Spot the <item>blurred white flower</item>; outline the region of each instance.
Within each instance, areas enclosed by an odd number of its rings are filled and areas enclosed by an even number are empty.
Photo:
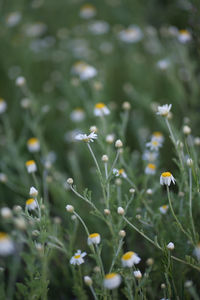
[[[158,157],[158,152],[151,152],[147,150],[145,150],[142,156],[142,159],[147,161],[152,162],[156,161],[156,160]]]
[[[0,114],[4,113],[5,112],[7,108],[7,104],[5,100],[1,98],[0,99]]]
[[[115,273],[108,273],[110,274],[106,274],[104,280],[104,287],[108,289],[114,289],[118,287],[120,285],[121,281],[121,276],[119,274]]]
[[[96,138],[97,140],[97,134],[93,132],[88,135],[86,134],[77,134],[75,137],[76,140],[80,140],[88,143],[91,142],[93,142]]]
[[[156,65],[158,68],[159,69],[164,71],[165,70],[170,66],[170,60],[168,59],[161,59],[163,60],[159,60],[156,64]]]
[[[75,63],[72,68],[72,73],[79,76],[80,78],[80,80],[87,80],[96,76],[97,74],[97,70],[92,66],[84,62],[80,61],[80,62]]]
[[[6,23],[8,27],[13,27],[15,26],[20,22],[21,18],[22,17],[20,12],[16,11],[16,12],[9,13],[6,18]]]
[[[147,143],[146,142],[146,147],[150,148],[151,151],[158,151],[161,146],[162,148],[162,144],[157,140],[153,139],[151,139],[151,141]]]
[[[26,165],[28,173],[33,173],[37,171],[37,167],[35,161],[34,160],[30,160],[26,162]]]
[[[95,21],[91,22],[88,26],[88,30],[92,33],[96,35],[101,35],[107,33],[109,30],[109,24],[107,22],[103,21]]]
[[[171,109],[172,105],[173,104],[164,104],[166,105],[158,106],[157,110],[158,108],[157,114],[163,116],[167,117]]]
[[[38,206],[36,201],[34,200],[36,199],[31,198],[27,200],[26,203],[26,208],[31,211],[32,210],[36,210],[34,209],[38,207],[36,206]]]
[[[34,137],[32,138],[30,138],[27,142],[27,146],[29,151],[32,152],[38,152],[40,149],[40,143],[38,139]]]
[[[119,32],[118,36],[120,40],[126,43],[135,43],[139,41],[143,38],[143,34],[140,28],[136,25],[130,25],[128,28],[123,30]]]
[[[96,104],[94,110],[94,115],[97,116],[101,116],[108,115],[110,114],[110,110],[108,108],[103,102],[100,102]]]
[[[73,110],[70,115],[70,119],[74,122],[80,122],[84,120],[85,118],[85,114],[84,110],[80,108],[77,108]]]
[[[192,39],[191,33],[187,30],[183,29],[185,30],[179,30],[178,36],[178,40],[179,42],[184,44],[188,42]]]
[[[95,244],[99,244],[101,240],[100,234],[96,233],[92,233],[94,234],[90,234],[88,237],[88,240],[87,241],[88,245]]]
[[[113,175],[117,176],[115,177],[121,176],[119,177],[127,178],[127,175],[125,171],[123,170],[125,169],[119,169],[119,170],[115,168],[113,170]]]
[[[154,175],[156,172],[156,165],[151,163],[150,163],[146,166],[145,170],[145,174]]]
[[[136,253],[132,251],[129,251],[127,252],[123,255],[121,259],[123,267],[132,267],[133,265],[138,264],[141,260],[141,259]]]
[[[161,214],[166,214],[168,210],[169,206],[168,208],[168,205],[164,205],[160,207],[159,208],[159,212],[160,210]]]
[[[2,256],[6,256],[12,254],[14,251],[14,244],[12,240],[9,235],[3,232],[0,232],[0,255]]]
[[[96,14],[96,10],[95,6],[92,6],[94,5],[88,3],[88,4],[83,5],[80,10],[80,14],[79,12],[80,17],[84,18],[85,19],[89,19],[95,16]]]

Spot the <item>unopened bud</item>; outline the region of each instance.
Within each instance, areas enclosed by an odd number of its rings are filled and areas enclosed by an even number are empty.
[[[140,279],[142,278],[142,273],[138,270],[134,271],[133,273],[135,277],[135,278]]]
[[[74,207],[71,205],[67,205],[66,208],[67,211],[71,213],[75,212],[74,211]]]
[[[192,167],[193,163],[193,160],[190,158],[188,158],[187,161],[187,166]]]
[[[174,247],[174,243],[170,242],[167,246],[168,249],[170,250],[174,250],[175,246]]]
[[[185,135],[189,135],[191,132],[191,128],[189,126],[185,125],[184,127],[183,125],[183,132]]]
[[[73,179],[72,178],[68,178],[67,181],[68,184],[71,185],[73,184]]]
[[[125,237],[126,236],[126,232],[124,230],[120,230],[119,233],[120,238],[121,237]]]
[[[110,215],[110,210],[108,209],[104,209],[104,214],[106,215]]]
[[[35,187],[31,187],[29,193],[30,196],[33,197],[37,197],[38,193],[38,191]]]
[[[123,147],[123,144],[121,140],[119,138],[117,141],[116,139],[115,146],[116,148],[120,148]]]
[[[108,156],[107,155],[103,155],[102,158],[101,158],[103,162],[108,162]]]
[[[130,188],[129,191],[132,195],[133,194],[135,193],[135,189],[134,188]]]
[[[84,281],[86,285],[91,286],[93,282],[91,278],[92,277],[86,276],[84,276]]]
[[[117,214],[124,215],[124,209],[122,207],[118,207],[117,212],[119,213]]]
[[[17,77],[17,78],[15,82],[17,86],[22,86],[26,83],[26,79],[22,76],[21,76]]]
[[[122,105],[122,108],[125,110],[130,110],[131,108],[131,107],[130,103],[126,101],[126,103],[125,101]]]
[[[91,126],[89,130],[91,132],[92,132],[96,133],[98,130],[99,129],[95,126]]]

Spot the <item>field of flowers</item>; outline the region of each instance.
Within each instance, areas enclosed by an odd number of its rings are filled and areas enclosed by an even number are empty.
[[[185,0],[107,0],[86,2],[82,0],[26,0],[9,1],[1,0],[0,53],[0,188],[1,192],[0,213],[0,300],[52,300],[94,299],[102,300],[121,299],[136,300],[175,299],[200,300],[200,289],[200,167],[200,66],[199,62],[200,40],[200,1]]]

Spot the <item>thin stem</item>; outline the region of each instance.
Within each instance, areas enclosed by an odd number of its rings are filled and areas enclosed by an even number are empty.
[[[95,300],[98,300],[97,296],[92,285],[89,286],[89,287],[92,294]]]
[[[98,261],[101,271],[103,279],[105,275],[103,264],[102,261],[100,254],[100,250],[98,246],[98,245],[95,244],[96,251],[98,259]]]
[[[190,220],[192,228],[194,239],[195,241],[196,237],[195,228],[194,223],[192,211],[192,171],[190,167],[189,169],[189,208]]]
[[[92,156],[98,171],[101,176],[102,176],[100,168],[96,158],[92,149],[89,143],[87,143],[88,148]]]
[[[88,199],[80,194],[74,189],[72,185],[70,185],[71,190],[80,198],[87,202],[91,207],[92,205],[92,209],[93,208],[96,210],[98,210],[94,204]]]
[[[115,166],[117,162],[120,152],[121,151],[117,150],[116,156],[111,167],[110,171],[108,175],[108,177],[110,177]]]
[[[119,242],[119,244],[116,252],[113,258],[110,269],[109,268],[109,273],[111,273],[117,258],[121,249],[123,245],[123,238],[121,238]]]
[[[78,215],[80,214],[77,214],[74,210],[73,214],[79,219],[83,226],[86,232],[87,236],[91,235],[90,234],[88,229],[82,218]]]

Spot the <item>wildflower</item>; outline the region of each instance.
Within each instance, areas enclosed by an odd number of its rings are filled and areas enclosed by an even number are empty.
[[[92,278],[88,276],[84,276],[84,281],[86,285],[91,286],[93,283]]]
[[[119,177],[127,178],[127,175],[125,171],[123,170],[125,169],[119,169],[119,170],[115,168],[113,170],[113,175],[117,176],[115,177],[121,176]]]
[[[119,215],[124,215],[125,212],[123,208],[122,207],[118,207],[117,212]]]
[[[108,144],[112,144],[114,142],[115,136],[114,134],[108,134],[106,137],[106,141]]]
[[[129,191],[132,195],[133,194],[135,193],[135,189],[134,188],[130,188]]]
[[[146,264],[149,266],[152,266],[154,263],[154,259],[153,258],[149,258],[146,260]]]
[[[83,134],[77,134],[75,137],[76,140],[80,140],[88,143],[91,142],[93,142],[96,138],[97,140],[97,134],[96,134],[93,132],[92,131],[89,135]]]
[[[68,184],[71,185],[73,184],[73,179],[72,178],[68,178],[67,181]]]
[[[108,156],[107,155],[103,155],[101,159],[104,163],[108,162]]]
[[[26,203],[26,208],[29,210],[34,210],[37,206],[37,201],[36,203],[35,199],[31,198],[27,200]]]
[[[157,140],[158,142],[163,143],[164,139],[163,134],[161,132],[157,131],[155,132],[153,132],[152,137],[153,140]]]
[[[104,209],[104,214],[106,215],[110,215],[110,210],[108,209]]]
[[[194,251],[195,252],[193,252],[197,259],[198,260],[200,261],[200,243],[198,243],[195,248]]]
[[[96,233],[92,233],[94,234],[90,234],[88,237],[88,242],[87,240],[88,244],[88,245],[95,244],[99,244],[101,240],[100,234]]]
[[[170,66],[170,62],[169,59],[166,58],[166,59],[159,60],[156,64],[157,68],[164,71]]]
[[[142,277],[142,272],[141,274],[140,270],[137,270],[133,272],[135,278],[137,279],[141,279]]]
[[[117,141],[116,139],[115,146],[117,148],[122,148],[123,146],[123,144],[121,140],[119,138]]]
[[[191,133],[191,129],[188,125],[184,125],[186,126],[183,126],[183,132],[185,135],[189,135]]]
[[[192,167],[193,163],[193,160],[190,158],[188,158],[186,164],[187,162],[187,166]]]
[[[158,151],[159,149],[162,145],[158,140],[152,139],[151,140],[151,141],[147,143],[146,142],[146,147],[150,148],[151,151]]]
[[[37,197],[38,193],[38,190],[34,187],[33,186],[30,188],[29,195],[33,197]]]
[[[67,205],[66,208],[67,211],[71,213],[75,212],[74,211],[74,207],[71,205]]]
[[[141,260],[141,259],[136,253],[132,251],[129,251],[127,252],[123,255],[121,259],[123,267],[132,267],[133,265],[138,264]]]
[[[98,130],[98,128],[94,125],[90,127],[89,131],[92,132],[96,133]]]
[[[80,265],[84,263],[84,261],[83,257],[85,257],[87,255],[86,252],[81,253],[81,250],[78,250],[75,254],[70,260],[70,264],[75,265]]]
[[[129,111],[131,108],[131,104],[129,102],[125,101],[124,103],[123,101],[122,107],[125,111]]]
[[[158,156],[158,152],[150,152],[149,150],[145,150],[143,154],[142,159],[147,161],[152,162],[156,161],[156,160]]]
[[[15,82],[17,86],[21,87],[21,86],[25,85],[26,81],[26,79],[22,76],[18,76],[20,77],[17,77]]]
[[[120,285],[121,281],[121,276],[119,274],[115,273],[108,273],[110,274],[106,274],[104,278],[104,287],[108,289],[114,289],[118,287]]]
[[[150,163],[146,166],[145,170],[145,174],[154,175],[156,171],[156,167],[155,164]]]
[[[14,251],[14,244],[12,240],[9,236],[9,235],[3,232],[0,232],[0,255],[5,256],[12,254]]]
[[[153,190],[149,188],[149,189],[146,190],[146,194],[148,195],[152,195],[153,194]]]
[[[97,74],[97,70],[92,66],[91,66],[84,62],[80,61],[75,64],[74,65],[72,68],[72,73],[79,76],[80,78],[80,80],[87,80],[96,76]]]
[[[27,146],[29,151],[32,152],[38,152],[40,149],[40,144],[38,139],[34,137],[32,138],[30,138],[27,142]]]
[[[174,244],[175,243],[169,242],[167,246],[167,249],[172,250],[174,250],[175,247]]]
[[[109,24],[105,21],[93,21],[95,22],[91,22],[88,26],[89,31],[93,34],[97,35],[101,35],[107,33],[109,30]]]
[[[74,122],[80,122],[84,120],[85,118],[85,114],[84,110],[80,108],[77,108],[73,110],[70,115],[70,119]]]
[[[96,104],[94,110],[94,115],[97,116],[101,116],[108,115],[110,114],[110,110],[108,108],[103,102],[100,102]]]
[[[157,110],[158,108],[157,114],[162,116],[167,117],[171,109],[172,105],[172,104],[166,104],[162,106],[158,106],[158,107]]]
[[[28,173],[33,173],[37,171],[37,167],[35,161],[34,160],[30,160],[26,162],[26,165]]]
[[[20,21],[22,16],[20,12],[16,11],[14,12],[12,12],[7,15],[6,19],[6,23],[8,27],[13,27],[17,25]]]
[[[170,185],[172,181],[174,185],[175,183],[175,179],[171,173],[169,172],[163,172],[160,177],[160,184],[162,185],[166,185],[170,186]]]
[[[14,219],[14,223],[17,229],[21,230],[25,230],[27,228],[26,223],[23,217],[19,217]]]
[[[120,230],[119,232],[119,236],[123,238],[126,236],[126,232],[124,230]]]
[[[0,99],[0,114],[4,113],[5,112],[7,108],[7,104],[5,100],[1,98]]]
[[[95,16],[96,14],[96,10],[95,6],[94,6],[90,4],[86,4],[82,6],[80,10],[80,14],[79,12],[80,17],[81,17],[85,19],[89,19]]]
[[[187,43],[188,42],[192,39],[190,32],[188,30],[182,29],[184,30],[179,30],[178,37],[178,41],[183,44]]]
[[[3,219],[10,219],[12,216],[12,212],[10,208],[8,207],[2,207],[0,211],[1,215]]]
[[[194,143],[196,146],[200,146],[200,137],[195,137],[194,139]]]
[[[184,287],[189,288],[193,285],[193,282],[191,280],[187,280],[184,284]]]
[[[0,173],[0,182],[5,183],[7,181],[7,177],[6,174],[2,173]]]
[[[140,28],[136,25],[130,25],[127,29],[121,30],[118,35],[119,39],[124,42],[127,43],[134,43],[138,42],[143,38],[143,34]]]
[[[118,187],[119,186],[122,184],[122,180],[119,178],[118,177],[115,181],[115,183]]]
[[[164,205],[160,207],[159,206],[159,210],[162,214],[166,214],[168,210],[169,206],[168,208],[168,205]]]

